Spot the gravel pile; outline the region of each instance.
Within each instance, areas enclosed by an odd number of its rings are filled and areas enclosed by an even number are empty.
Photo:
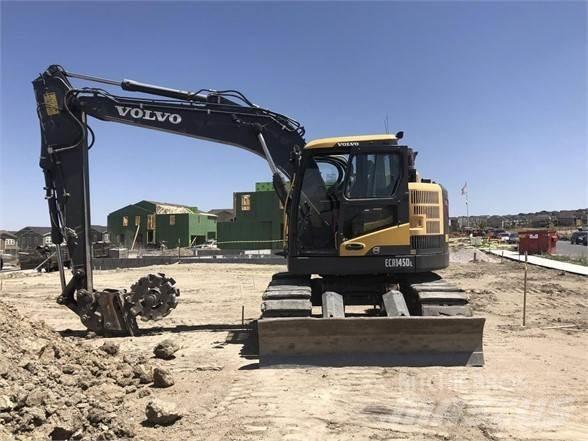
[[[118,346],[109,343],[98,349],[71,337],[63,338],[41,322],[30,321],[23,317],[12,307],[0,302],[0,440],[5,438],[18,440],[41,439],[84,439],[101,440],[126,439],[135,437],[134,423],[128,421],[124,407],[126,395],[137,393],[139,397],[146,395],[145,385],[153,380],[152,368],[144,357],[119,353]]]

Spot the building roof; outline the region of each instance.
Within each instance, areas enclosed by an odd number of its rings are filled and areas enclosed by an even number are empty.
[[[213,214],[202,211],[195,206],[190,206],[172,203],[148,200],[142,200],[135,203],[127,205],[108,214],[108,216],[128,210],[132,207],[136,209],[140,209],[148,214],[153,212],[158,215],[181,214],[199,214],[207,216],[213,215]],[[106,230],[106,227],[102,227]]]
[[[12,238],[16,239],[17,237],[15,233],[5,230],[0,230],[0,236],[10,236]]]
[[[208,211],[208,213],[215,214],[226,212],[233,214],[234,214],[234,210],[231,208],[225,208],[221,209],[212,209]]]
[[[156,209],[156,214],[185,214],[183,213],[192,214],[196,214],[200,211],[195,207],[191,207],[184,205],[162,202],[146,200],[145,202],[155,205]]]
[[[19,235],[27,230],[31,231],[40,235],[43,235],[51,231],[51,227],[28,226],[24,227],[15,234]]]

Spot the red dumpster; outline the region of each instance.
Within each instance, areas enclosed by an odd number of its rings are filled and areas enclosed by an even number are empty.
[[[555,230],[541,229],[528,229],[530,230],[519,231],[519,253],[524,255],[525,251],[529,254],[537,254],[546,253],[551,254],[555,249],[558,238],[557,234]]]

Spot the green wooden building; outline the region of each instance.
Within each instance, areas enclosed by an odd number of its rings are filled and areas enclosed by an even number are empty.
[[[197,207],[143,200],[134,204],[131,204],[113,212],[108,215],[108,231],[112,242],[124,247],[131,248],[135,242],[134,248],[160,247],[164,244],[169,248],[180,246],[185,247],[204,243],[210,239],[216,239],[217,228],[216,215],[199,211]]]
[[[234,218],[231,222],[218,222],[218,240],[220,248],[231,249],[281,249],[283,245],[283,209],[271,183],[257,183],[255,192],[235,192],[233,198]]]

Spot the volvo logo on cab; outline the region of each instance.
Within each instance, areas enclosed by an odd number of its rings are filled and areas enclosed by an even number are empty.
[[[173,124],[178,124],[183,120],[179,114],[156,111],[149,110],[145,109],[119,106],[115,106],[117,110],[119,115],[124,117],[128,115],[135,119],[141,119],[151,121],[165,122],[168,121]]]

